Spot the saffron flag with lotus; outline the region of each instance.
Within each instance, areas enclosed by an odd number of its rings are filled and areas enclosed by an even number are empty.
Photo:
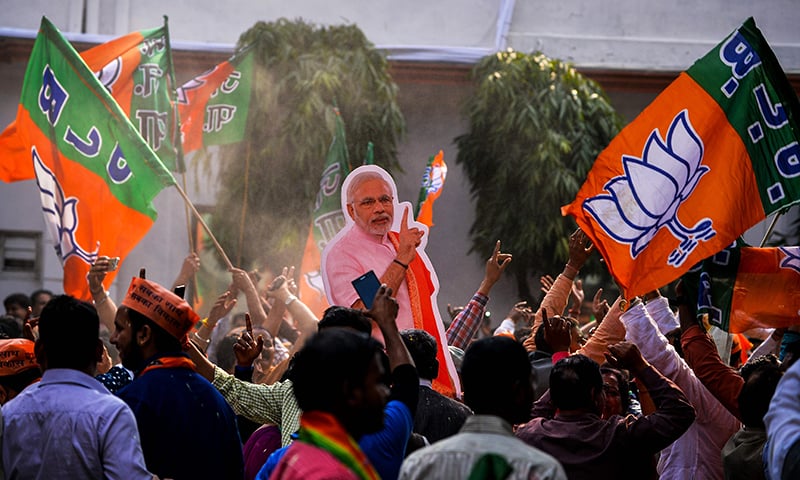
[[[171,79],[172,63],[167,24],[161,27],[134,32],[82,52],[81,57],[115,99],[145,140],[169,169],[173,171],[184,171],[180,160],[178,136],[179,128],[172,100],[173,85]],[[29,149],[20,138],[15,121],[0,134],[0,180],[10,182],[35,179],[35,175]]]
[[[444,161],[443,155],[443,151],[440,150],[437,155],[430,157],[423,176],[418,201],[416,214],[415,214],[417,221],[431,227],[433,226],[433,204],[440,196],[446,179],[447,171],[447,166]]]
[[[772,213],[798,201],[800,197],[800,104],[771,49],[751,18],[675,80],[629,125],[600,154],[573,202],[562,208],[562,214],[571,214],[597,247],[627,298],[646,293],[677,278],[698,262],[722,250],[746,230]]]
[[[107,90],[51,22],[43,18],[26,70],[16,121],[16,128],[34,169],[41,198],[45,221],[64,269],[64,292],[82,299],[90,299],[86,277],[90,267],[99,254],[124,258],[149,230],[157,215],[151,201],[164,188],[175,183],[174,179]],[[104,279],[107,288],[114,276],[113,272]]]
[[[346,224],[340,201],[342,183],[350,172],[344,124],[337,109],[336,111],[334,136],[327,155],[313,212],[312,219],[301,265],[299,291],[302,300],[319,319],[329,305],[326,296],[320,270],[322,251],[327,244]]]
[[[246,47],[228,60],[183,84],[177,91],[177,101],[183,139],[183,152],[189,153],[211,145],[221,145],[239,142],[244,138],[247,122],[253,77],[253,61],[254,49]]]
[[[682,278],[687,297],[691,299],[697,298],[698,316],[707,316],[709,324],[732,333],[739,333],[754,328],[776,328],[787,327],[797,324],[797,317],[800,310],[800,247],[795,246],[759,248],[733,244],[727,248],[704,260],[693,267]]]

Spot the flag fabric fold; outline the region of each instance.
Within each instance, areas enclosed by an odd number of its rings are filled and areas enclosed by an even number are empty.
[[[444,161],[442,149],[436,155],[430,157],[424,173],[422,179],[415,216],[417,221],[431,227],[434,225],[432,220],[433,212],[433,204],[441,194],[446,179],[447,171],[447,166]]]
[[[751,18],[673,82],[601,152],[574,201],[562,208],[562,215],[573,215],[604,257],[610,271],[628,298],[648,292],[677,278],[698,262],[730,245],[739,235],[771,213],[797,202],[800,197],[800,105],[772,51]]]
[[[325,293],[323,281],[320,273],[321,253],[325,246],[346,224],[340,203],[342,183],[350,171],[346,142],[344,124],[337,109],[336,111],[334,136],[327,155],[313,212],[312,219],[301,265],[299,291],[302,300],[319,319],[329,305]]]
[[[157,215],[151,201],[162,189],[175,183],[173,176],[145,141],[109,92],[50,21],[44,17],[27,66],[15,127],[34,170],[41,197],[45,221],[64,269],[64,292],[79,298],[90,299],[86,277],[90,266],[99,254],[124,258],[149,230]],[[105,277],[106,288],[113,280],[114,272]]]
[[[171,83],[169,73],[172,67],[172,58],[168,43],[168,32],[166,26],[133,32],[80,53],[81,58],[113,97],[153,150],[171,171],[183,171],[177,155],[178,124],[173,106],[173,93],[174,87]],[[10,182],[34,179],[35,174],[29,151],[19,136],[16,123],[12,123],[0,135],[0,180]]]
[[[780,328],[795,325],[800,307],[800,247],[794,246],[762,248],[743,246],[734,244],[699,263],[682,277],[684,288],[689,301],[697,300],[698,316],[706,316],[709,324],[731,333],[740,333],[753,328]]]
[[[221,145],[239,142],[243,139],[246,129],[253,80],[254,48],[246,47],[226,61],[183,84],[177,91],[178,110],[180,119],[184,153],[189,153],[211,145]]]

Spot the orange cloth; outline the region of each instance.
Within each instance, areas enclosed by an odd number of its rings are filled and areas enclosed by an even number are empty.
[[[132,280],[122,305],[131,309],[145,316],[176,338],[182,340],[199,319],[198,314],[194,312],[185,300],[162,286],[142,278],[135,277]]]
[[[29,369],[39,367],[34,354],[34,343],[30,340],[19,338],[14,339],[0,340],[0,377],[15,375]]]

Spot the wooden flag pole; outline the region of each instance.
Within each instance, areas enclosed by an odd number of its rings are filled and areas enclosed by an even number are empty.
[[[233,269],[234,267],[230,260],[202,217],[196,209],[181,186],[176,183],[174,185],[195,217],[204,229],[227,265],[228,269]]]

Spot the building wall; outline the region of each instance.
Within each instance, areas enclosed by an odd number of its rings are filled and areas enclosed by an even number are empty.
[[[162,14],[169,14],[172,42],[218,53],[214,61],[200,57],[177,72],[178,78],[188,78],[212,66],[221,52],[230,51],[239,36],[257,20],[302,17],[320,23],[357,23],[375,45],[435,45],[490,49],[495,44],[497,13],[500,7],[514,7],[507,43],[520,50],[540,49],[549,55],[570,60],[591,73],[616,68],[626,80],[620,84],[606,84],[613,105],[630,121],[658,94],[673,73],[686,68],[748,16],[750,3],[713,1],[700,4],[683,0],[669,7],[659,2],[627,0],[610,3],[582,0],[546,2],[473,1],[467,9],[459,1],[423,2],[354,1],[342,2],[296,1],[292,2],[235,0],[230,2],[126,0],[72,0],[57,2],[41,0],[0,0],[0,27],[35,30],[44,12],[61,30],[113,36],[160,24]],[[434,64],[428,72],[397,75],[400,105],[407,122],[408,134],[399,147],[399,160],[405,171],[396,175],[400,199],[415,201],[424,164],[429,155],[443,148],[449,168],[448,182],[436,206],[427,251],[439,274],[441,285],[439,304],[444,318],[447,304],[460,305],[467,302],[483,277],[484,263],[490,252],[469,253],[469,230],[475,216],[467,179],[457,163],[454,139],[467,128],[460,108],[473,89],[467,79],[468,68]],[[123,264],[111,292],[118,299],[140,267],[148,268],[148,277],[170,285],[189,249],[184,205],[177,192],[169,188],[154,201],[160,216],[151,231]],[[773,0],[755,16],[788,71],[800,72],[799,40],[796,31],[800,9],[794,8],[797,0]],[[0,230],[43,231],[44,227],[34,181],[0,185]],[[43,270],[38,278],[28,281],[0,274],[0,298],[14,291],[30,292],[42,286],[58,291],[61,284],[61,268],[45,237]],[[13,62],[0,61],[0,126],[14,119],[26,63],[22,60]],[[508,278],[496,287],[489,306],[498,322],[516,301],[513,283]],[[200,206],[213,206],[214,190],[205,177],[195,180],[191,167],[187,182],[189,195]],[[657,82],[645,84],[624,71],[664,71]]]

